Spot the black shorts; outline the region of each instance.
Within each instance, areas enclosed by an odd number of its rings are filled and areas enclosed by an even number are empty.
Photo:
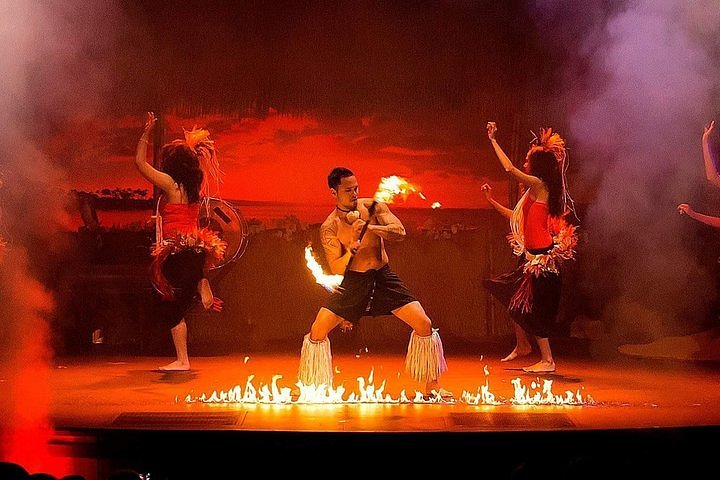
[[[332,294],[326,302],[324,307],[346,320],[355,323],[363,316],[368,315],[372,316],[391,315],[392,311],[416,300],[396,273],[391,271],[388,264],[377,270],[372,269],[364,272],[348,271],[343,279],[340,292]]]
[[[186,314],[193,306],[198,296],[197,287],[199,282],[204,276],[205,251],[197,251],[193,249],[185,249],[168,256],[163,265],[163,273],[172,286],[174,296],[172,300],[166,300],[156,291],[154,295],[158,315],[168,328],[172,328],[180,323],[184,318]]]
[[[529,273],[532,284],[532,307],[530,312],[523,312],[512,309],[508,310],[510,317],[528,333],[541,338],[555,337],[560,331],[561,327],[558,322],[558,314],[560,302],[562,280],[560,273],[546,273],[537,277]],[[507,308],[526,275],[523,271],[523,263],[516,270],[487,279],[483,281],[484,287],[502,304]]]

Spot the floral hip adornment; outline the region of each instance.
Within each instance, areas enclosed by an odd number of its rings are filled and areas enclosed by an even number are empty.
[[[162,272],[163,265],[168,256],[190,248],[199,252],[206,251],[205,267],[210,268],[219,263],[224,257],[227,246],[227,242],[221,239],[216,232],[207,228],[195,228],[187,232],[177,232],[173,235],[154,245],[151,254],[153,258],[151,267],[153,283],[165,300],[172,300],[174,296],[172,286]]]

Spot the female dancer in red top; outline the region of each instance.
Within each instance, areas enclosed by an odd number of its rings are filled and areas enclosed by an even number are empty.
[[[190,369],[187,347],[187,325],[184,318],[198,293],[204,309],[222,310],[222,301],[214,297],[206,274],[208,268],[223,257],[226,245],[215,233],[197,226],[201,196],[207,195],[209,175],[219,181],[219,172],[213,142],[209,140],[207,130],[185,131],[185,140],[175,140],[163,146],[160,153],[160,170],[146,162],[148,142],[156,120],[154,113],[148,113],[147,121],[137,147],[135,163],[140,174],[161,190],[163,196],[158,213],[156,241],[153,251],[152,271],[153,283],[160,296],[159,308],[162,319],[170,329],[177,357],[175,361],[158,369],[168,371],[184,371]]]
[[[516,168],[496,141],[497,125],[490,121],[487,126],[487,133],[497,156],[505,170],[525,187],[525,191],[514,210],[504,207],[492,198],[492,189],[487,183],[481,187],[492,206],[510,220],[511,230],[510,240],[514,253],[521,258],[521,265],[514,271],[485,280],[484,284],[490,293],[508,307],[510,315],[515,323],[516,347],[501,361],[509,361],[529,354],[532,350],[528,335],[535,337],[542,358],[534,365],[524,368],[525,372],[542,373],[555,371],[555,363],[548,339],[553,333],[560,301],[561,285],[560,266],[565,260],[572,259],[577,239],[574,226],[566,223],[564,217],[568,211],[570,199],[567,193],[565,177],[566,157],[564,140],[550,129],[543,129],[540,139],[536,139],[526,155],[525,171]]]

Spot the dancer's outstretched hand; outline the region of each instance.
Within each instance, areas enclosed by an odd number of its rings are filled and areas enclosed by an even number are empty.
[[[693,212],[693,210],[689,205],[685,203],[682,203],[678,205],[677,209],[679,214],[682,215],[688,215]]]
[[[340,325],[340,328],[342,332],[347,332],[352,330],[353,328],[353,323],[347,320],[343,320]]]
[[[216,312],[220,312],[223,310],[224,302],[223,300],[217,297],[213,297],[212,302],[209,307],[204,307],[208,310],[214,311]]]
[[[484,194],[487,200],[489,201],[491,200],[493,195],[492,192],[492,187],[487,183],[486,183],[481,186],[481,190]]]
[[[157,118],[154,112],[147,112],[147,117],[146,122],[144,128],[145,131],[148,132],[153,128],[157,120]]]
[[[488,122],[486,126],[487,130],[487,133],[490,140],[494,140],[497,131],[497,127],[496,122]]]
[[[708,138],[712,131],[713,131],[715,124],[715,120],[711,120],[704,128],[703,133],[703,138]]]

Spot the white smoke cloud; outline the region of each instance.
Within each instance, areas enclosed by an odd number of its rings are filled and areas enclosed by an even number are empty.
[[[677,215],[675,205],[688,200],[703,176],[700,137],[703,125],[719,110],[720,60],[720,0],[687,1],[679,0],[643,0],[611,3],[599,2],[576,4],[560,0],[536,2],[539,26],[568,54],[568,68],[563,77],[569,118],[569,135],[580,172],[575,181],[591,184],[594,194],[583,227],[588,232],[586,286],[604,295],[603,316],[620,337],[647,340],[680,329],[683,322],[701,319],[716,291],[708,267],[698,263],[694,245],[687,242],[693,227]]]
[[[57,123],[68,119],[89,118],[102,106],[112,83],[109,67],[113,60],[107,56],[116,37],[114,33],[123,20],[112,2],[94,2],[4,0],[0,5],[0,126],[3,150],[0,162],[2,181],[0,188],[2,234],[9,242],[0,260],[0,303],[3,316],[0,331],[0,349],[5,383],[0,426],[0,459],[18,462],[31,469],[50,470],[57,462],[49,458],[47,411],[50,393],[47,380],[52,356],[50,350],[48,321],[52,316],[54,301],[42,275],[51,267],[45,263],[56,245],[54,235],[66,219],[65,210],[68,173],[61,159],[50,159],[43,152],[44,135]]]

